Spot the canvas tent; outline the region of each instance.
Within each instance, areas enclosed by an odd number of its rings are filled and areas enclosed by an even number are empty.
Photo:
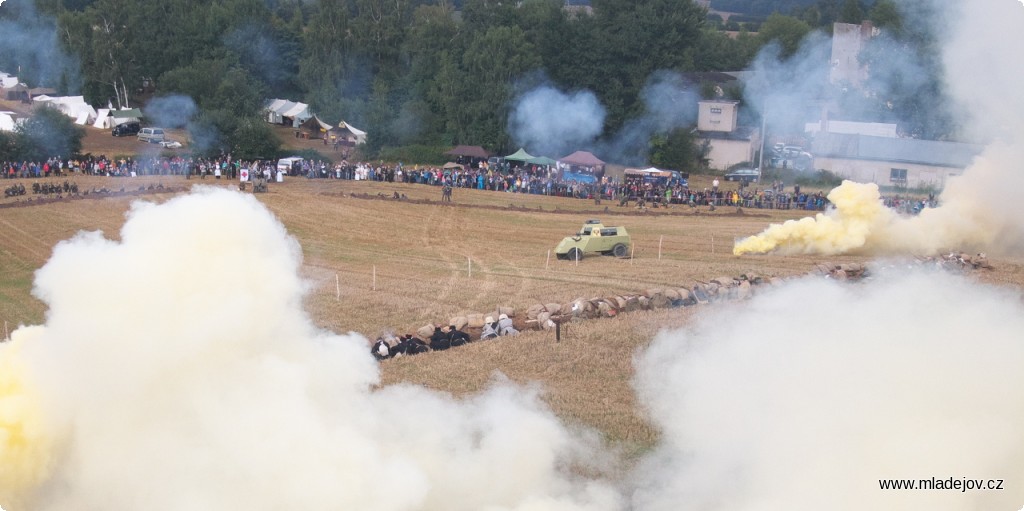
[[[9,89],[16,87],[19,83],[19,79],[15,76],[13,76],[5,72],[0,72],[0,88]]]
[[[33,99],[39,96],[55,96],[57,93],[55,89],[49,88],[41,88],[33,88],[29,89],[29,96]]]
[[[534,157],[526,152],[522,147],[519,150],[512,154],[504,157],[506,161],[510,161],[527,162]]]
[[[525,162],[532,165],[545,166],[551,166],[557,164],[556,160],[543,156],[534,157]]]
[[[113,120],[114,125],[119,125],[128,122],[139,122],[142,117],[142,111],[136,108],[131,109],[111,110],[110,114],[114,121]]]
[[[322,121],[315,114],[298,126],[299,131],[305,134],[305,137],[311,139],[321,139],[327,136],[326,134],[332,129],[331,125]]]
[[[296,129],[304,122],[312,117],[307,104],[298,102],[294,102],[284,99],[274,99],[265,104],[264,110],[267,116],[267,121],[274,124],[279,124],[290,125]]]
[[[110,110],[106,108],[102,108],[97,110],[97,115],[95,121],[92,125],[94,128],[105,129],[109,129],[113,127],[112,121],[114,120],[110,116]]]
[[[331,128],[330,133],[331,139],[337,141],[340,145],[353,146],[365,143],[367,134],[366,132],[353,127],[345,121],[341,121],[336,127]]]
[[[15,118],[16,114],[14,112],[6,111],[0,111],[0,131],[14,131],[17,124]]]
[[[81,125],[92,124],[97,116],[96,110],[90,105],[86,103],[83,96],[66,96],[58,97],[41,95],[32,99],[34,103],[45,105],[55,108],[74,120],[75,123]]]
[[[599,159],[589,152],[583,151],[578,151],[559,159],[557,163],[562,179],[568,181],[575,181],[589,183],[595,182],[603,176],[605,162]]]
[[[24,101],[26,102],[30,100],[28,87],[23,84],[15,84],[10,87],[4,87],[4,98],[10,101]]]

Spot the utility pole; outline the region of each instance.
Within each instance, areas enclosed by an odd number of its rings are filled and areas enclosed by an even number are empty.
[[[760,136],[760,146],[758,162],[758,169],[762,175],[764,174],[763,163],[763,158],[765,145],[766,133],[767,104],[767,98],[764,103],[762,114],[762,124]]]

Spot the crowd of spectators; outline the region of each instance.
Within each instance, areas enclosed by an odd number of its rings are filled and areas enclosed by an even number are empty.
[[[798,184],[787,189],[779,180],[760,187],[753,183],[742,183],[738,189],[723,190],[716,179],[710,188],[690,188],[686,180],[649,181],[602,178],[589,183],[561,180],[557,171],[544,167],[489,166],[486,162],[449,168],[430,166],[414,166],[342,162],[335,164],[321,160],[302,160],[282,173],[295,177],[407,183],[441,187],[449,198],[451,189],[471,189],[613,201],[624,207],[632,203],[644,207],[665,207],[670,205],[707,206],[730,206],[758,209],[824,210],[830,205],[823,192],[804,193]],[[51,158],[45,161],[0,162],[0,168],[6,178],[47,178],[75,174],[113,176],[140,176],[159,175],[236,180],[243,171],[273,180],[277,171],[277,161],[242,161],[224,155],[214,158],[182,157],[108,158],[104,155],[78,158]],[[883,198],[886,206],[908,214],[915,214],[927,207],[936,207],[934,194],[925,199],[894,195]]]

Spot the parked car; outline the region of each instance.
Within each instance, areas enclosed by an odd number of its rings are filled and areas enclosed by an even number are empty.
[[[137,133],[138,140],[151,143],[159,143],[164,141],[164,131],[160,128],[146,127],[148,128],[143,128]]]
[[[628,256],[631,243],[630,236],[624,227],[606,227],[598,220],[587,220],[579,232],[573,236],[565,237],[555,248],[556,257],[560,259],[578,260],[583,258],[584,254],[597,253],[623,258]]]
[[[760,180],[761,174],[759,169],[740,168],[742,169],[736,169],[724,175],[724,180],[729,181],[757,182]]]
[[[138,134],[141,129],[140,123],[136,122],[126,122],[121,124],[117,125],[112,128],[112,136],[118,137],[123,136],[130,136]]]

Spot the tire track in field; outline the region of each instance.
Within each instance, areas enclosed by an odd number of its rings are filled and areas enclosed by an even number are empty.
[[[51,247],[37,237],[32,235],[5,219],[0,219],[0,223],[4,224],[0,228],[0,235],[5,239],[10,240],[13,244],[23,248],[26,252],[40,261],[46,261],[49,257]]]

